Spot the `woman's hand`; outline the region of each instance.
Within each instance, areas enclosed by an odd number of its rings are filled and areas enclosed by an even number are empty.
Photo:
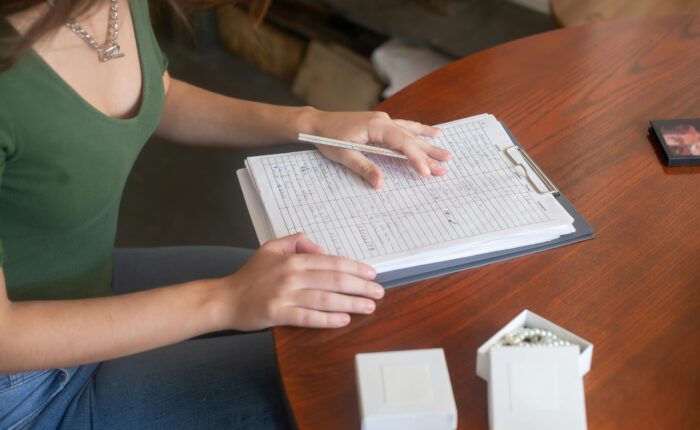
[[[362,144],[374,143],[403,153],[421,176],[443,175],[448,171],[439,163],[451,159],[449,151],[433,146],[420,137],[434,137],[440,133],[440,129],[416,122],[391,118],[385,112],[335,112],[313,111],[311,122],[312,134]],[[319,145],[318,149],[328,158],[349,168],[361,176],[376,189],[382,188],[383,174],[377,165],[360,152],[356,151]]]
[[[385,292],[380,285],[372,281],[377,275],[371,266],[341,257],[325,255],[322,249],[301,233],[270,241],[260,248],[246,265],[234,274],[224,279],[228,299],[220,310],[225,327],[249,331],[280,325],[290,325],[306,327],[327,328],[342,327],[350,323],[350,313],[369,314],[375,310],[375,300],[382,298]]]

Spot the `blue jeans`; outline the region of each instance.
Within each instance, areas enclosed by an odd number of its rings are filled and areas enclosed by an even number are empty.
[[[53,369],[0,376],[0,429],[64,428],[69,429],[192,429],[289,429],[289,425],[276,367],[271,332],[262,332],[195,339],[115,360],[63,369]],[[180,247],[147,249],[119,249],[115,251],[113,286],[115,294],[119,294],[196,279],[224,276],[238,269],[250,255],[250,251],[232,248],[212,247]]]

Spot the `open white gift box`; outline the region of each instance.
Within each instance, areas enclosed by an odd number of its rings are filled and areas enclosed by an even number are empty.
[[[478,376],[487,381],[489,380],[490,367],[488,351],[493,347],[507,334],[521,327],[536,328],[548,330],[562,339],[580,347],[579,362],[580,375],[583,377],[590,369],[593,349],[593,345],[589,342],[542,317],[528,310],[524,310],[487,341],[478,348],[477,353],[477,365],[476,372]]]
[[[554,430],[558,429],[577,430],[586,428],[585,401],[582,378],[590,370],[593,345],[589,342],[526,309],[495,334],[477,350],[476,374],[488,382],[489,408],[489,421],[491,430]],[[570,342],[571,346],[508,346],[498,345],[503,337],[522,327],[547,330],[563,340]]]

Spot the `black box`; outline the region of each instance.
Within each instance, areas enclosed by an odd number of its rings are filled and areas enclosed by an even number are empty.
[[[655,120],[651,121],[650,134],[654,136],[661,148],[668,166],[693,166],[700,165],[700,119],[675,119],[671,120]]]

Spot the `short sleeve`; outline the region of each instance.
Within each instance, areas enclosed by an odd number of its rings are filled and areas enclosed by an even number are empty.
[[[159,48],[158,52],[160,53],[160,57],[161,71],[163,75],[166,71],[167,71],[169,62],[167,57],[165,53]]]

